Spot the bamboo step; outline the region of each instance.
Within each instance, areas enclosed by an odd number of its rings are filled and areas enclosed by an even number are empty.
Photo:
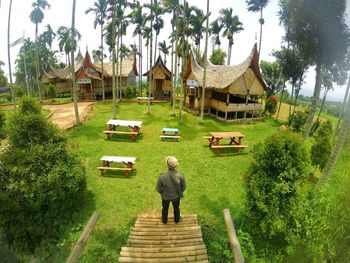
[[[180,222],[176,224],[173,221],[173,217],[169,217],[167,225],[161,222],[160,214],[151,213],[153,214],[143,214],[139,215],[133,227],[131,228],[129,238],[127,242],[128,247],[122,247],[119,257],[119,262],[142,262],[146,263],[151,262],[171,263],[182,262],[208,262],[207,250],[202,238],[201,228],[198,224],[197,215],[183,215]]]

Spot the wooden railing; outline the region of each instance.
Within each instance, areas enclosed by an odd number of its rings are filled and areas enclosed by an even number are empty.
[[[223,210],[225,222],[228,234],[230,244],[232,252],[234,256],[234,261],[232,262],[239,263],[244,263],[244,260],[240,245],[238,240],[234,226],[231,215],[228,209],[225,209]]]
[[[213,99],[211,99],[210,102],[210,106],[219,110],[223,112],[247,111],[250,110],[261,110],[262,108],[262,104],[257,102],[255,103],[247,103],[249,104],[241,103],[232,103],[226,104],[228,103],[220,101]]]
[[[89,221],[85,227],[85,228],[76,244],[75,245],[71,253],[68,258],[67,257],[66,263],[75,263],[78,259],[90,236],[94,228],[99,217],[99,215],[95,210],[89,220]]]

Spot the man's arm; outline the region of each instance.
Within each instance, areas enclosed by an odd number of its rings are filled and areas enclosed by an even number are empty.
[[[163,189],[161,180],[161,176],[159,176],[159,177],[156,184],[156,190],[158,193],[162,193]]]

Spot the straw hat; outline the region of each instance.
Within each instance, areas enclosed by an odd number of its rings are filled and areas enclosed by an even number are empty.
[[[166,156],[166,163],[169,169],[174,169],[176,168],[178,164],[178,159],[177,161],[176,157],[172,156],[168,156],[167,158]]]

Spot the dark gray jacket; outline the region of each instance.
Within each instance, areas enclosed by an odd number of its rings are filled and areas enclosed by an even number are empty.
[[[156,186],[156,190],[160,193],[163,200],[175,200],[180,197],[178,193],[178,189],[179,190],[183,193],[186,189],[186,183],[184,175],[178,171],[169,169],[166,173],[161,174],[158,179]],[[173,179],[174,183],[172,181]],[[173,184],[175,183],[176,185]]]

